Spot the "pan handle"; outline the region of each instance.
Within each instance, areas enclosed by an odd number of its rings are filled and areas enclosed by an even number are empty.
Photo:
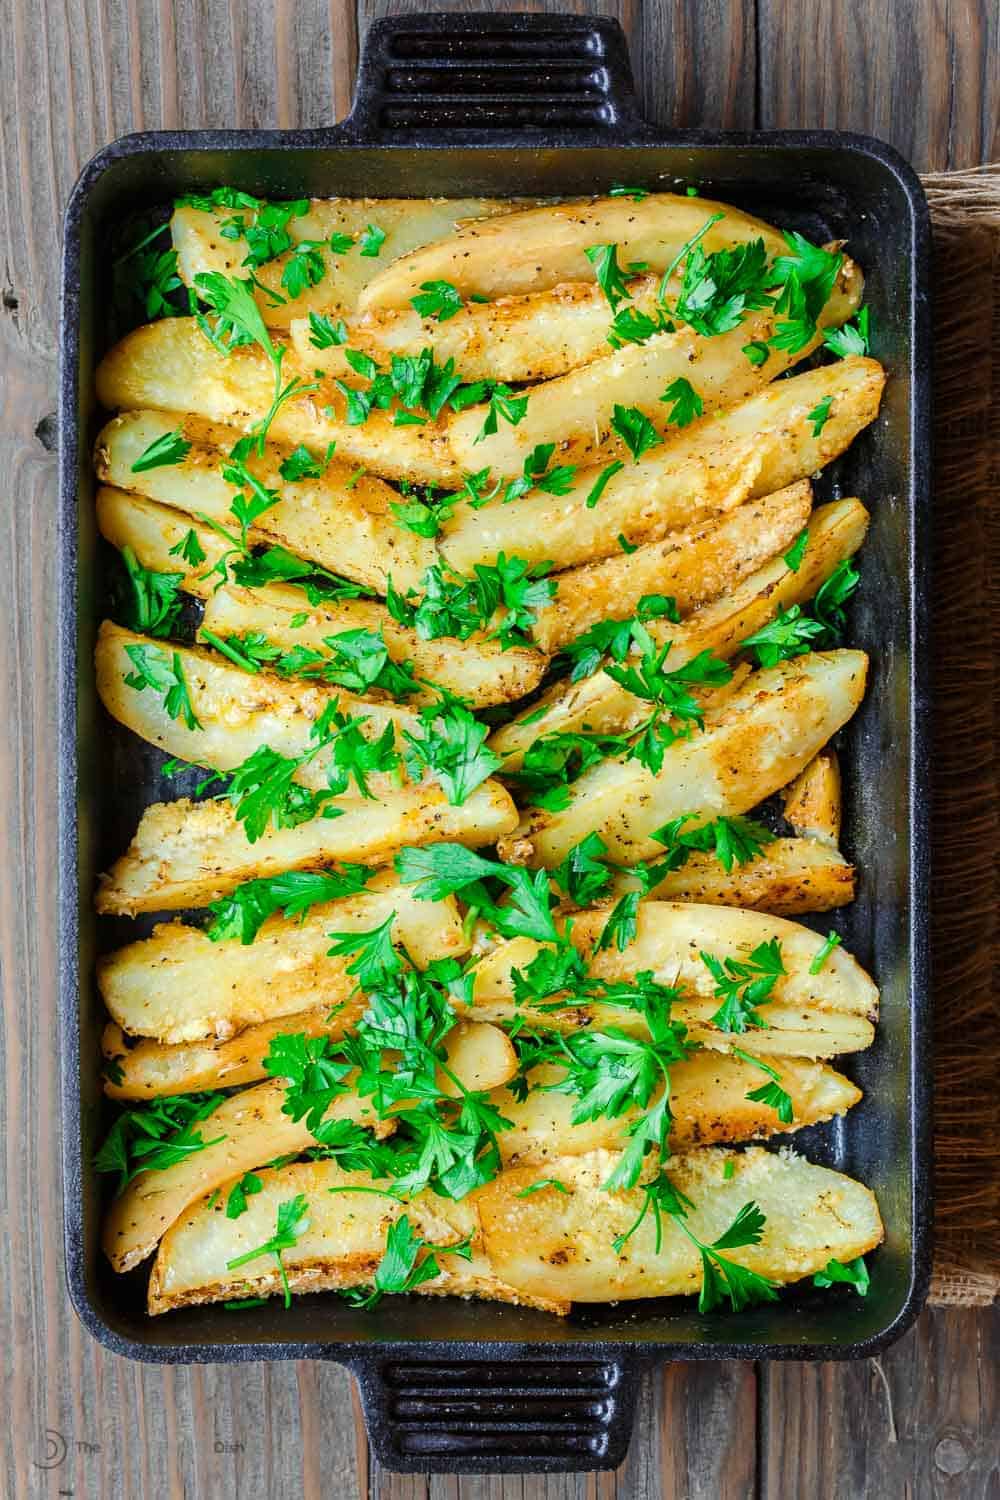
[[[537,135],[552,147],[571,136],[574,143],[613,144],[617,138],[640,136],[649,129],[638,113],[626,41],[618,21],[590,16],[480,13],[396,16],[373,21],[363,41],[353,110],[342,127],[345,134],[359,143],[433,144],[434,132],[441,131],[441,145],[449,144],[447,131],[461,132],[463,145],[478,139],[514,144]]]
[[[630,1361],[573,1359],[560,1354],[472,1362],[457,1358],[446,1363],[371,1354],[352,1366],[359,1383],[369,1441],[377,1461],[390,1471],[425,1473],[581,1472],[616,1468],[625,1458],[631,1436],[639,1367]]]

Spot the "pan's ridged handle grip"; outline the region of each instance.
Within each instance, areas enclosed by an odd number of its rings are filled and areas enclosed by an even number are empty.
[[[553,134],[582,132],[600,140],[614,133],[640,133],[647,128],[638,113],[626,41],[618,22],[595,16],[483,13],[391,17],[373,22],[364,38],[353,110],[344,127],[360,141],[379,143],[417,137],[426,145],[429,132],[455,130],[489,137],[545,133],[549,144],[559,144]]]
[[[378,1462],[392,1471],[421,1473],[578,1472],[616,1468],[624,1459],[631,1435],[638,1371],[623,1361],[576,1361],[556,1356],[542,1360],[438,1363],[379,1359],[375,1355],[356,1366],[370,1443]]]

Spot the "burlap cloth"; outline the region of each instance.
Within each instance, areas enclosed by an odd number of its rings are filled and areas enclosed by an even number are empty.
[[[1000,846],[1000,777],[997,740],[1000,729],[1000,390],[1000,170],[1000,164],[960,173],[925,176],[934,229],[935,341],[935,514],[933,604],[935,670],[933,932],[934,965],[936,1250],[931,1300],[940,1305],[984,1305],[1000,1293],[1000,1011],[996,982],[1000,960],[997,857]]]

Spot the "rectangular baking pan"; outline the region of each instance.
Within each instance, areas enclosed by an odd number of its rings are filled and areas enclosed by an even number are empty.
[[[85,169],[68,206],[64,255],[60,403],[61,600],[60,604],[61,1018],[66,1257],[70,1295],[82,1321],[110,1349],[133,1358],[169,1363],[313,1357],[344,1363],[360,1381],[371,1442],[381,1463],[401,1471],[481,1472],[601,1469],[620,1463],[628,1443],[638,1374],[654,1362],[675,1359],[825,1359],[870,1356],[910,1325],[926,1293],[930,1258],[928,900],[929,663],[927,554],[930,522],[928,228],[924,198],[913,172],[889,147],[863,137],[817,132],[726,134],[651,129],[637,114],[623,35],[616,23],[592,18],[485,14],[399,18],[374,24],[367,36],[353,113],[326,131],[141,133],[108,145]],[[122,216],[224,182],[260,195],[583,195],[606,192],[616,181],[670,189],[690,185],[819,241],[843,236],[865,272],[877,352],[890,374],[881,416],[818,482],[820,498],[858,493],[873,511],[850,640],[872,653],[871,683],[864,706],[843,735],[846,850],[859,866],[859,896],[835,923],[883,989],[876,1046],[846,1063],[866,1096],[844,1121],[798,1134],[795,1145],[814,1159],[844,1169],[875,1188],[886,1224],[886,1244],[871,1258],[872,1286],[866,1299],[800,1288],[738,1316],[700,1316],[690,1298],[581,1309],[565,1322],[527,1309],[450,1299],[392,1298],[368,1315],[327,1294],[238,1314],[198,1307],[151,1320],[142,1311],[146,1272],[116,1279],[98,1248],[104,1189],[91,1164],[106,1117],[98,1080],[101,1008],[92,977],[96,952],[126,935],[97,925],[91,908],[95,877],[126,845],[147,802],[176,793],[160,775],[161,756],[103,716],[95,692],[91,652],[100,611],[101,544],[95,530],[90,453],[99,421],[92,373],[108,341],[108,232]]]

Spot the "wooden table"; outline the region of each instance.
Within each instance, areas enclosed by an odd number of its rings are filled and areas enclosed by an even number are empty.
[[[0,846],[9,853],[0,890],[6,1172],[5,1233],[0,1248],[4,1331],[1,1494],[131,1500],[272,1497],[582,1497],[688,1500],[858,1500],[862,1497],[996,1497],[1000,1478],[997,1384],[1000,1313],[933,1309],[881,1359],[847,1365],[676,1364],[647,1385],[629,1460],[617,1475],[501,1480],[400,1478],[371,1467],[350,1382],[338,1369],[317,1364],[175,1369],[134,1365],[102,1353],[71,1315],[62,1285],[55,1028],[54,425],[59,240],[62,205],[82,163],[116,134],[149,127],[323,126],[348,109],[359,40],[374,14],[422,7],[302,0],[0,0],[0,468],[5,519],[0,578],[10,635],[0,670]],[[1000,155],[1000,22],[992,0],[653,0],[606,1],[574,8],[619,16],[630,35],[640,96],[648,118],[662,123],[732,127],[830,126],[871,132],[890,139],[922,169],[966,166]]]

